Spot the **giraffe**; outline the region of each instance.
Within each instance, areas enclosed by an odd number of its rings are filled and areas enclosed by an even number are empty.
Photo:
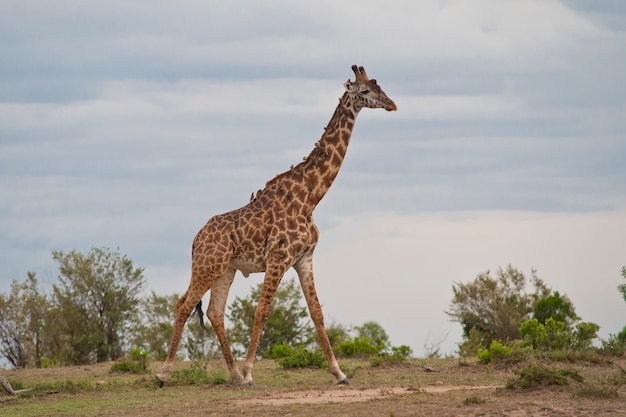
[[[312,218],[313,211],[335,180],[345,156],[357,115],[362,108],[383,108],[388,111],[397,110],[396,104],[383,92],[374,79],[369,79],[363,67],[352,65],[356,80],[344,83],[345,91],[322,136],[308,156],[301,162],[267,182],[264,188],[251,196],[251,201],[241,208],[212,217],[196,235],[192,247],[192,275],[188,289],[177,303],[174,330],[167,357],[157,378],[162,385],[171,373],[185,323],[195,308],[201,317],[201,299],[210,289],[210,301],[206,313],[218,338],[224,359],[232,379],[246,385],[253,385],[252,370],[261,334],[279,283],[288,269],[293,267],[297,273],[311,317],[318,334],[330,371],[338,384],[346,384],[350,382],[340,369],[333,352],[325,329],[323,315],[314,284],[313,254],[320,234]],[[224,323],[225,310],[228,292],[238,270],[246,277],[251,273],[265,272],[261,295],[254,315],[254,324],[246,357],[240,373],[227,339]]]

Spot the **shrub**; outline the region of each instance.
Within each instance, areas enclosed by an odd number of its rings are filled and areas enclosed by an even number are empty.
[[[478,405],[482,404],[486,402],[486,400],[480,397],[476,396],[471,396],[466,398],[462,401],[464,406],[474,405]]]
[[[175,385],[194,385],[213,384],[217,385],[227,382],[229,379],[229,375],[225,370],[219,369],[214,370],[210,375],[207,369],[207,359],[194,361],[189,368],[177,370],[173,372],[168,380],[168,384]]]
[[[616,338],[626,346],[626,326],[624,326],[624,328],[617,334]]]
[[[626,342],[619,339],[616,335],[610,334],[607,339],[601,339],[601,346],[597,350],[601,355],[619,357],[623,356],[626,349]]]
[[[288,355],[278,360],[279,365],[284,368],[301,368],[310,367],[321,368],[325,366],[326,360],[322,351],[318,350],[311,351],[301,345],[296,348],[292,348]]]
[[[279,359],[287,357],[295,354],[296,349],[291,346],[283,344],[276,344],[269,349],[264,352],[263,356],[268,359]]]
[[[506,388],[515,388],[526,389],[554,385],[564,386],[569,384],[569,378],[581,383],[584,379],[578,372],[565,369],[560,369],[539,364],[540,365],[530,365],[516,372],[517,377],[509,378],[506,384]]]
[[[502,342],[498,340],[494,340],[487,349],[481,347],[478,351],[478,356],[477,363],[482,364],[486,364],[494,362],[506,362],[507,358],[511,355],[511,348],[505,346]]]
[[[111,372],[133,373],[138,374],[147,372],[149,364],[148,361],[148,352],[141,351],[141,348],[134,348],[129,352],[129,356],[125,358],[118,362],[114,363],[111,367]]]
[[[375,355],[381,352],[385,347],[380,345],[375,345],[371,342],[369,338],[363,337],[358,337],[351,340],[340,343],[337,347],[337,353],[342,356],[349,357],[361,357]]]
[[[600,326],[595,323],[589,322],[578,322],[573,331],[573,348],[577,350],[583,350],[591,348],[593,339],[597,338],[597,333],[600,327]]]
[[[579,322],[573,327],[564,322],[548,318],[544,325],[535,319],[526,320],[520,326],[520,332],[525,343],[538,351],[548,351],[574,349],[575,350],[585,350],[591,347],[592,340],[596,338],[599,327],[597,324],[589,322]]]

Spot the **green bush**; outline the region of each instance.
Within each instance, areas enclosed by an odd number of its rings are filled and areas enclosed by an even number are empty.
[[[468,397],[463,400],[463,404],[464,406],[485,404],[486,400],[480,397],[476,396],[471,396],[469,397]]]
[[[478,351],[478,356],[477,363],[481,364],[496,363],[501,363],[506,362],[512,351],[510,347],[508,347],[498,340],[494,340],[487,349],[481,347]]]
[[[283,344],[276,344],[269,349],[264,352],[263,356],[268,359],[281,359],[295,354],[296,349],[291,346]]]
[[[578,322],[573,331],[573,348],[577,350],[581,350],[590,349],[592,346],[592,341],[597,337],[597,333],[600,327],[600,326],[595,323],[589,322]]]
[[[137,374],[146,373],[148,369],[149,365],[148,360],[148,352],[141,351],[141,348],[134,348],[129,352],[129,356],[125,358],[118,362],[114,363],[111,367],[111,372],[133,373]]]
[[[314,350],[312,351],[307,349],[302,345],[295,348],[290,348],[288,355],[278,359],[278,364],[283,368],[301,368],[310,367],[321,368],[326,365],[326,360],[322,351],[318,350]],[[287,353],[287,348],[283,352]]]
[[[358,337],[351,340],[340,343],[336,348],[338,355],[346,357],[364,357],[378,354],[383,351],[384,347],[383,345],[374,345],[369,338],[363,337]]]
[[[229,374],[224,370],[220,369],[214,370],[210,375],[207,369],[207,359],[194,361],[189,368],[177,370],[173,372],[168,380],[168,384],[173,385],[194,385],[213,384],[217,385],[227,382],[229,379]]]
[[[564,322],[548,318],[544,325],[535,319],[526,320],[520,326],[520,331],[523,341],[537,351],[580,350],[585,350],[591,348],[593,339],[597,338],[598,325],[590,322],[578,322],[573,327]]]
[[[584,379],[578,372],[565,369],[560,369],[553,367],[548,367],[539,363],[538,365],[530,365],[520,370],[515,372],[517,376],[509,379],[506,384],[506,388],[513,388],[528,389],[537,387],[554,385],[563,386],[569,384],[569,378],[581,383]]]

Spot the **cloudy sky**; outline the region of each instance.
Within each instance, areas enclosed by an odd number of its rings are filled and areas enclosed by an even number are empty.
[[[353,64],[361,64],[399,106],[396,113],[365,109],[359,116],[347,158],[333,187],[314,213],[322,234],[315,262],[317,287],[328,320],[355,325],[375,319],[389,332],[392,344],[409,344],[419,356],[426,345],[441,342],[442,352],[453,353],[462,329],[445,315],[452,297],[452,283],[471,281],[477,274],[511,264],[529,275],[532,267],[553,288],[569,295],[583,319],[601,324],[601,335],[618,332],[626,323],[626,306],[616,290],[626,257],[626,4],[621,1],[480,0],[472,1],[232,1],[7,1],[0,2],[0,291],[7,292],[13,279],[23,280],[31,270],[48,286],[58,274],[51,250],[88,251],[92,246],[117,248],[145,270],[149,290],[164,294],[184,292],[189,280],[191,239],[210,216],[246,205],[251,194],[310,151],[333,112]],[[246,280],[239,275],[230,296],[244,296],[263,276],[256,273]]]

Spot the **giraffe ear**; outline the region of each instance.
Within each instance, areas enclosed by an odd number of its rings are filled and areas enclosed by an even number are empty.
[[[355,87],[353,83],[349,80],[344,83],[344,85],[345,89],[349,92],[350,92],[354,91],[354,87]]]

